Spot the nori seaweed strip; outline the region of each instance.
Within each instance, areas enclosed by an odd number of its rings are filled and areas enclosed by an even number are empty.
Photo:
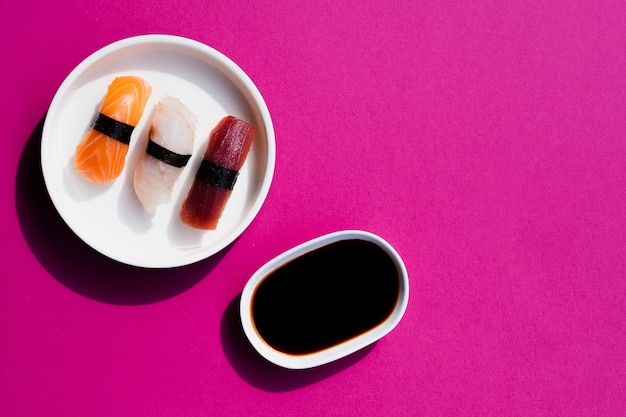
[[[131,135],[135,127],[114,119],[99,112],[98,116],[93,125],[92,128],[97,131],[122,143],[128,145],[130,142]]]
[[[239,173],[236,171],[216,164],[205,159],[203,159],[196,175],[196,178],[214,186],[230,190],[232,191]]]
[[[146,150],[146,153],[152,156],[158,160],[175,167],[180,168],[185,167],[192,155],[184,155],[176,153],[156,143],[150,138],[149,138]]]

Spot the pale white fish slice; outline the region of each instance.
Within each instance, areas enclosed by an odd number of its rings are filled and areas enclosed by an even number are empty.
[[[198,122],[198,118],[179,99],[166,95],[157,105],[150,129],[150,137],[152,141],[172,152],[182,155],[191,155],[193,148]],[[170,202],[173,188],[183,169],[166,163],[146,153],[142,157],[135,170],[133,183],[134,189],[141,203],[148,212],[153,212],[158,205]]]

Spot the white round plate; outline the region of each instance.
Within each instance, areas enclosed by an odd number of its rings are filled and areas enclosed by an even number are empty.
[[[46,117],[42,135],[41,158],[44,180],[53,203],[63,219],[78,236],[97,251],[121,263],[148,268],[166,268],[190,264],[213,255],[235,240],[249,225],[258,213],[267,195],[273,176],[276,150],[273,125],[266,105],[256,86],[244,72],[227,57],[207,45],[185,38],[167,35],[145,35],[122,40],[109,45],[94,53],[76,67],[64,81],[54,97]],[[90,126],[111,81],[118,75],[135,75],[144,78],[153,89],[142,118],[133,133],[124,171],[116,180],[107,184],[92,184],[78,174],[73,167],[75,149]],[[152,215],[145,211],[134,192],[132,182],[135,167],[145,150],[151,115],[156,103],[166,94],[178,98],[198,116],[199,122],[192,159],[184,169],[173,190],[171,203],[159,206]],[[190,187],[207,145],[210,130],[226,115],[233,115],[251,123],[257,131],[253,144],[216,230],[208,231],[192,229],[181,222],[179,216],[180,207]]]

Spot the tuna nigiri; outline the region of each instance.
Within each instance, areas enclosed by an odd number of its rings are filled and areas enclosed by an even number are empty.
[[[142,79],[135,76],[122,76],[114,79],[108,87],[107,93],[100,107],[96,120],[88,132],[84,135],[75,152],[75,168],[85,178],[95,183],[105,183],[117,178],[121,173],[124,167],[132,132],[142,116],[146,103],[152,91],[151,86]]]
[[[158,104],[151,124],[146,152],[135,169],[133,187],[141,203],[148,212],[153,212],[158,205],[169,202],[174,185],[190,158],[193,148],[198,119],[180,100],[166,95]]]
[[[239,172],[249,152],[255,133],[255,128],[247,122],[232,116],[225,116],[211,132],[209,142],[191,188],[182,205],[180,215],[182,221],[189,226],[200,229],[211,230],[215,229],[233,189]]]

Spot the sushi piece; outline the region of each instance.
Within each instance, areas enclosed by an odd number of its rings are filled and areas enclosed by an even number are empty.
[[[225,116],[211,132],[209,142],[202,161],[190,190],[183,203],[180,213],[180,217],[183,223],[194,228],[214,231],[234,187],[239,171],[244,163],[251,146],[256,131],[254,127],[242,120],[232,116]]]
[[[74,165],[76,170],[85,178],[94,183],[106,183],[118,177],[121,173],[124,167],[132,132],[142,116],[147,101],[152,91],[151,86],[142,79],[135,76],[122,76],[114,79],[110,85],[99,110],[98,116],[90,129],[83,137],[76,149]]]
[[[148,212],[153,212],[159,204],[168,203],[171,199],[172,190],[183,169],[189,161],[193,148],[198,121],[197,117],[180,100],[166,95],[162,101],[158,103],[151,123],[146,151],[139,162],[134,173],[133,187],[141,203]]]

